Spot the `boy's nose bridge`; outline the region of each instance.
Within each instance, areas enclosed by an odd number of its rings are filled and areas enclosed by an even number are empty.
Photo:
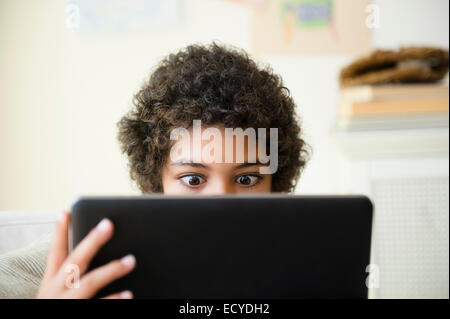
[[[210,188],[208,192],[209,194],[214,195],[221,195],[235,193],[235,189],[234,189],[233,185],[230,184],[230,182],[220,179],[218,179],[214,181],[214,182],[210,184]]]

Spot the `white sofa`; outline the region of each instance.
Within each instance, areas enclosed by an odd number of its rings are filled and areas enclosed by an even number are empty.
[[[54,230],[56,220],[61,211],[0,211],[0,254],[24,247],[48,233]]]

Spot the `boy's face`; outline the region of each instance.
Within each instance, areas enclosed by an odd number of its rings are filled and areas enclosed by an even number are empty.
[[[235,137],[232,143],[226,143],[225,138],[224,127],[215,127],[221,132],[220,136],[211,137],[198,143],[194,142],[195,137],[191,133],[189,138],[179,140],[178,147],[168,158],[162,172],[163,194],[173,195],[192,194],[215,195],[238,193],[270,193],[272,176],[268,174],[261,174],[260,169],[263,165],[257,162],[252,164],[252,154],[256,157],[257,149],[249,149],[247,138],[241,145]],[[226,152],[232,152],[233,161],[225,160]],[[207,128],[201,130],[202,134]],[[239,160],[240,156],[245,160]],[[192,133],[192,129],[188,132]]]

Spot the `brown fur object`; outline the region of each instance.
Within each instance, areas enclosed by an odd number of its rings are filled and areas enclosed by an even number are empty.
[[[369,55],[358,59],[341,70],[339,80],[341,86],[350,86],[366,84],[408,83],[417,82],[435,82],[440,80],[446,76],[449,68],[449,52],[438,48],[428,47],[405,47],[397,51],[379,50],[375,51]]]

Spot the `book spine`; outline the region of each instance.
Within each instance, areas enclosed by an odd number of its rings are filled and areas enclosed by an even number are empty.
[[[340,105],[338,114],[347,116],[370,115],[383,115],[406,114],[433,113],[443,113],[449,111],[449,98],[445,99],[437,99],[398,101],[385,101],[362,103],[345,102]]]

